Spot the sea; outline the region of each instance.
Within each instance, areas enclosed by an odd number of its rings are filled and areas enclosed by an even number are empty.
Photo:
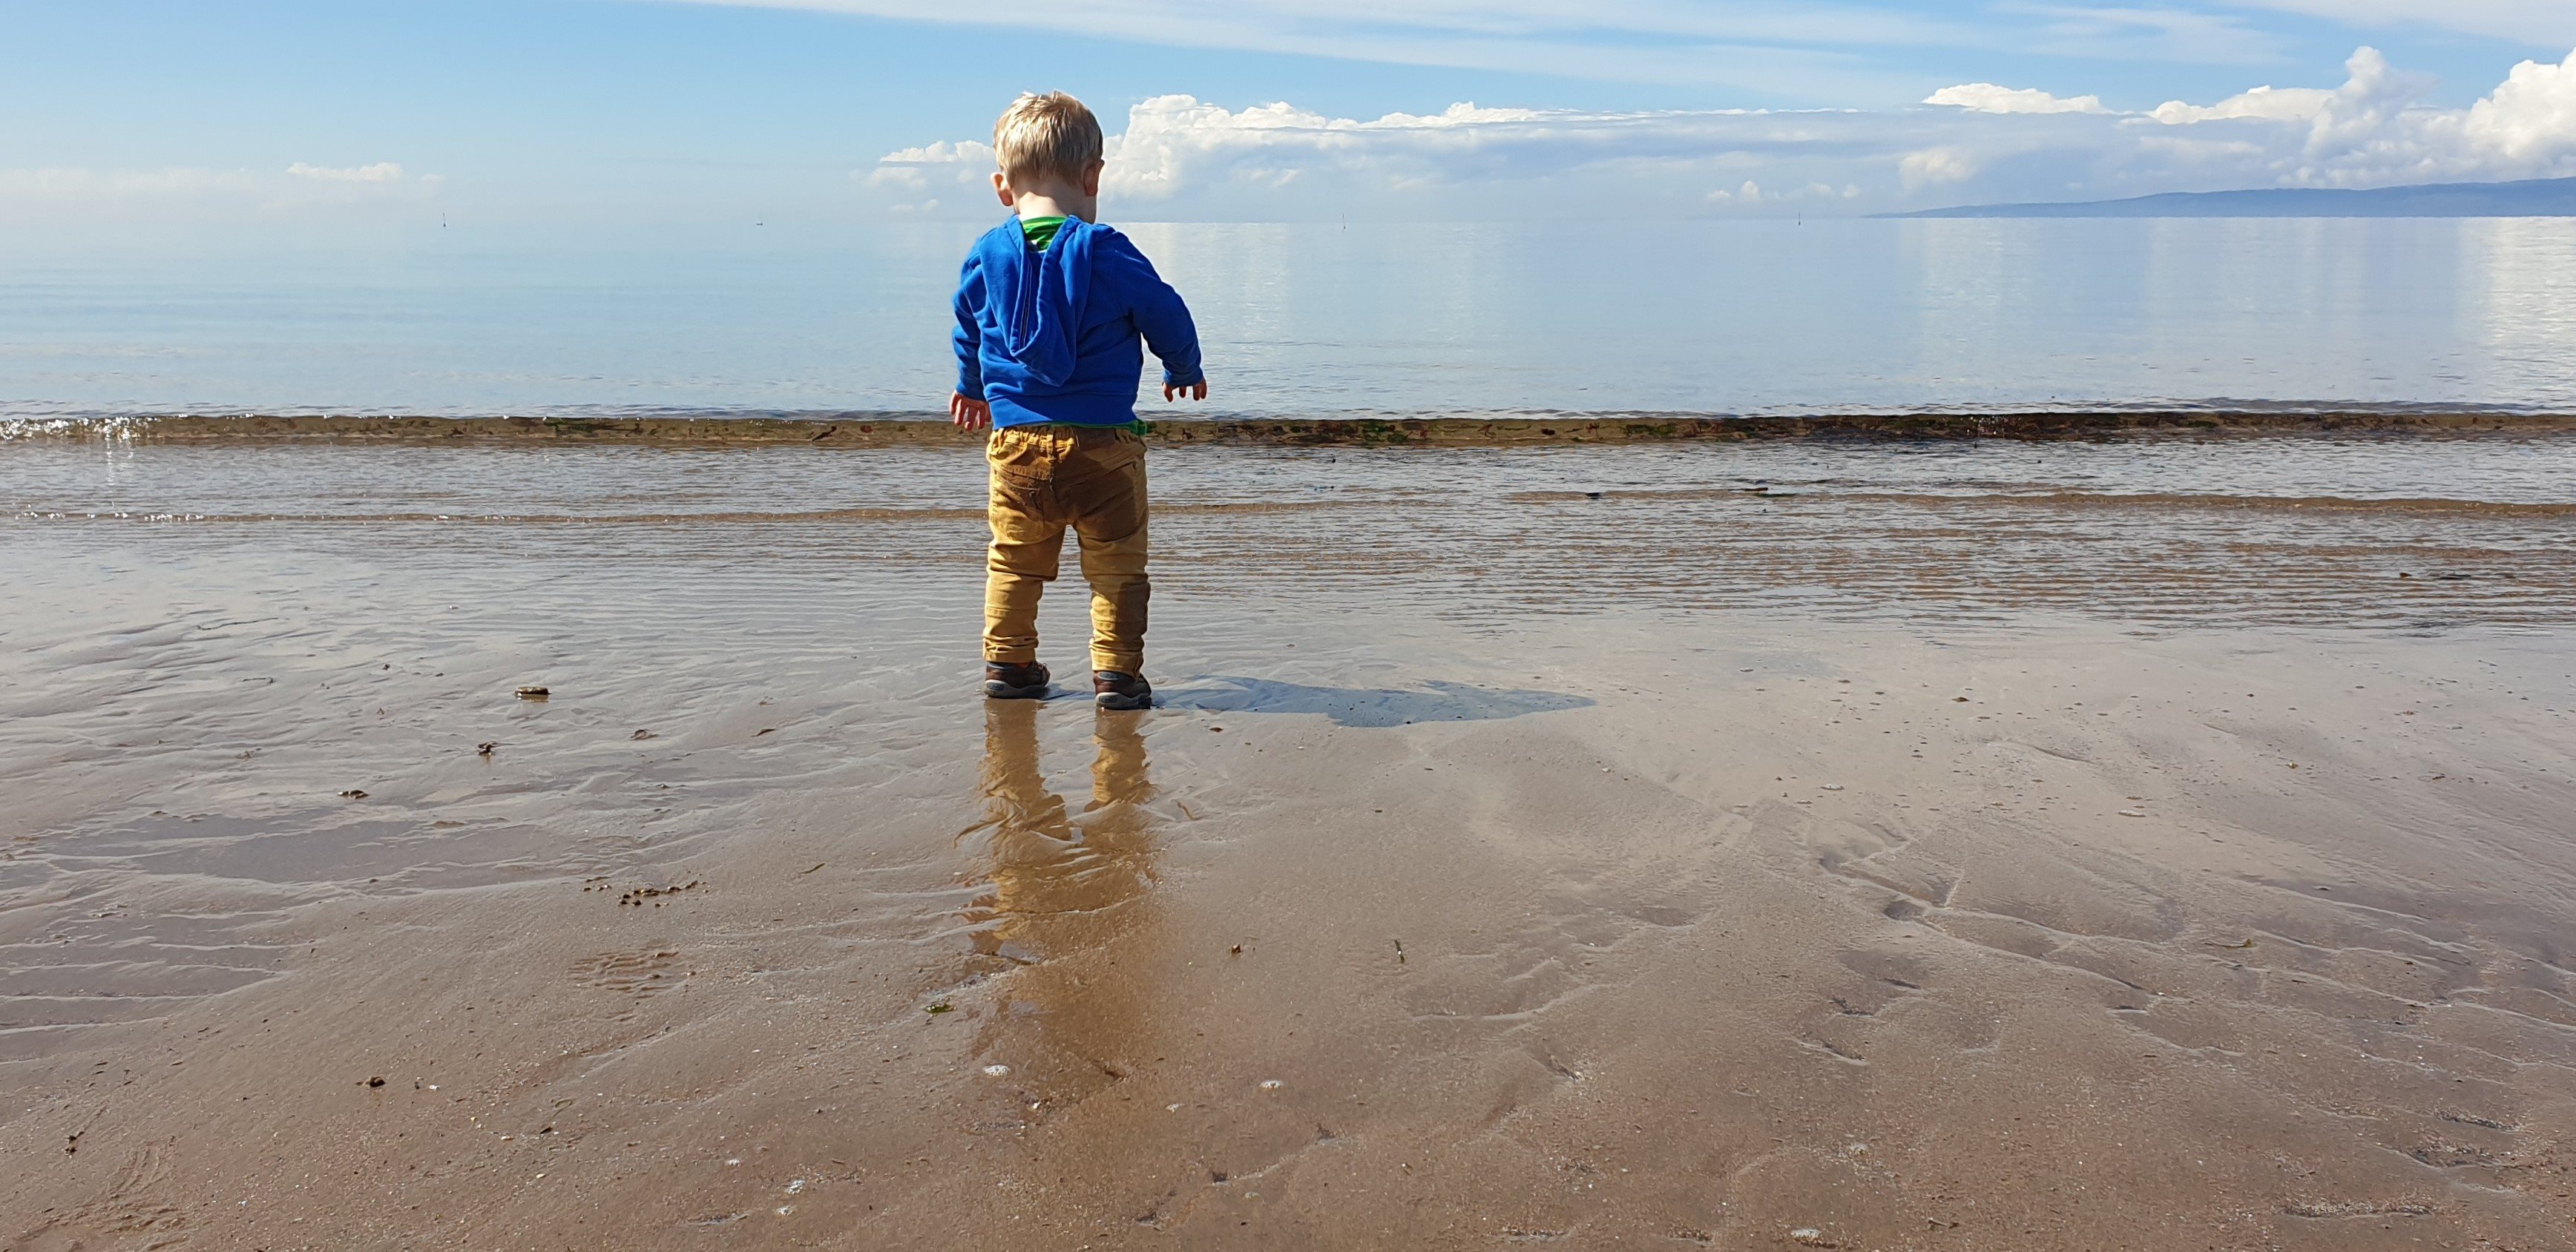
[[[1797,414],[2102,409],[2461,409],[2505,413],[2576,412],[2576,219],[1835,221],[1441,224],[1134,224],[1126,228],[1193,305],[1214,394],[1184,417],[1468,416],[1525,413]],[[562,416],[939,413],[954,381],[948,296],[976,223],[907,223],[832,230],[741,228],[534,238],[443,228],[376,243],[61,249],[39,238],[0,239],[0,420],[260,413]]]

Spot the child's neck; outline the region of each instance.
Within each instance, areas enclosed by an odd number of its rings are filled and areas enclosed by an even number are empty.
[[[1017,216],[1023,220],[1050,217],[1077,218],[1086,222],[1096,221],[1097,197],[1066,191],[1024,193],[1017,196],[1015,203]]]

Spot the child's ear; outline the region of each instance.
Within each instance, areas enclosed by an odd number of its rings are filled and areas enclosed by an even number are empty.
[[[1016,198],[1008,184],[1006,177],[1002,172],[996,171],[990,176],[993,188],[1002,205],[1006,207],[1016,208]]]
[[[1097,197],[1105,162],[1096,160],[1085,171],[1082,182],[1083,194],[1087,197]]]

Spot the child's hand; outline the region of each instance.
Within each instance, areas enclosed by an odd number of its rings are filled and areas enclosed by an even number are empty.
[[[953,423],[959,430],[972,431],[985,429],[990,425],[991,417],[989,403],[983,400],[968,397],[962,394],[952,394],[949,409]]]
[[[1193,385],[1182,386],[1166,383],[1163,387],[1164,398],[1168,404],[1179,396],[1186,395],[1193,400],[1204,401],[1207,397],[1209,389],[1207,383],[1203,380]]]

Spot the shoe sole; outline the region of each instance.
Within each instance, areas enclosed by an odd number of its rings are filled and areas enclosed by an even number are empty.
[[[988,699],[1003,700],[1028,699],[1042,699],[1048,694],[1049,686],[1045,684],[1025,687],[1015,687],[997,680],[988,680],[983,684],[984,694]]]
[[[1140,696],[1131,696],[1108,692],[1095,694],[1096,707],[1105,711],[1136,711],[1151,708],[1154,700],[1151,694]]]

